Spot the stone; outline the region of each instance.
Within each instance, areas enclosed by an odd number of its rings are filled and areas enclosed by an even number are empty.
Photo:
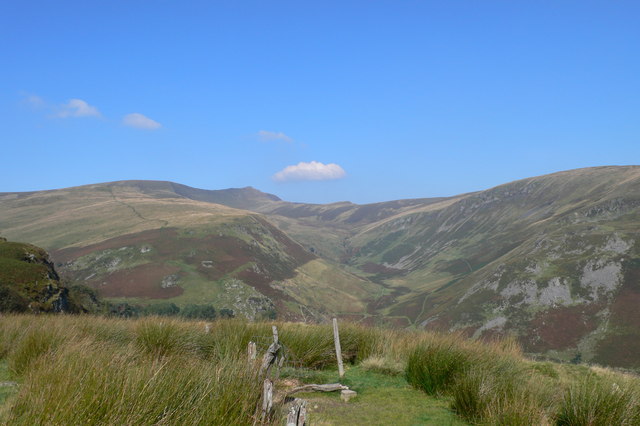
[[[352,390],[342,390],[341,393],[341,398],[344,402],[348,402],[351,399],[357,396],[357,392]]]

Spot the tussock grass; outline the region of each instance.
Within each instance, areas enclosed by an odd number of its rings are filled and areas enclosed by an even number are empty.
[[[207,335],[202,324],[151,318],[138,321],[108,320],[90,317],[40,317],[10,316],[0,318],[0,326],[4,350],[12,376],[23,382],[0,423],[19,424],[252,424],[263,385],[253,369],[248,368],[245,360],[224,353],[211,358],[201,345]]]
[[[312,325],[289,323],[279,325],[281,339],[293,364],[300,367],[320,369],[336,365],[332,325]],[[378,343],[380,333],[373,329],[349,323],[343,323],[340,327],[340,336],[343,360],[349,363],[356,363],[370,356],[374,351]]]
[[[513,357],[504,356],[501,358],[487,359],[466,369],[453,383],[450,393],[452,397],[451,406],[453,410],[466,419],[472,422],[484,422],[492,424],[511,425],[542,425],[549,424],[554,400],[551,390],[543,380],[527,372],[526,365]]]
[[[184,354],[193,351],[194,341],[192,331],[184,327],[180,327],[180,323],[175,320],[163,319],[159,318],[146,318],[137,323],[135,330],[135,344],[143,351],[154,356],[161,357],[172,355]]]
[[[533,362],[525,359],[517,343],[511,339],[493,342],[479,342],[467,340],[455,335],[430,335],[415,345],[408,357],[405,373],[409,383],[428,394],[448,397],[451,401],[451,409],[472,424],[513,425],[623,425],[640,424],[640,379],[634,376],[624,375],[605,369],[596,369],[580,366]]]
[[[461,346],[453,339],[442,340],[419,344],[408,357],[406,372],[407,381],[415,387],[421,389],[430,395],[439,395],[447,392],[458,376],[471,366],[474,353]]]
[[[596,426],[603,425],[640,425],[640,396],[639,389],[632,382],[621,377],[616,378],[608,374],[604,376],[591,375],[572,385],[564,392],[557,419],[557,425],[591,425]]]
[[[62,334],[55,330],[50,331],[39,328],[28,328],[25,332],[24,336],[16,341],[15,345],[8,353],[7,358],[9,370],[13,375],[20,376],[29,368],[31,364],[39,358],[53,351],[64,342],[65,338]]]
[[[253,323],[232,319],[209,323],[157,317],[129,320],[84,316],[47,316],[9,315],[0,317],[0,359],[12,379],[21,383],[0,408],[0,424],[251,424],[261,421],[258,414],[262,384],[255,369],[247,364],[246,349],[249,341],[256,341],[261,354],[272,340],[272,325],[277,325],[287,361],[283,376],[304,381],[319,381],[328,374],[334,376],[336,363],[331,326],[288,323]],[[640,424],[640,379],[606,369],[526,360],[514,340],[490,342],[471,341],[459,335],[369,328],[357,324],[341,323],[340,330],[344,359],[359,376],[358,381],[346,374],[344,383],[365,389],[364,395],[374,401],[396,398],[395,393],[406,382],[430,395],[436,395],[438,404],[446,405],[462,419],[473,424],[534,425],[556,424],[561,425]],[[385,387],[385,396],[375,394],[378,386],[388,380],[395,385]],[[414,402],[421,394],[412,390],[405,395]],[[277,414],[263,423],[279,423],[281,417]],[[369,375],[377,379],[367,385]]]
[[[247,343],[252,340],[259,342],[265,350],[272,337],[271,323],[251,323],[238,320],[227,320],[208,323],[156,317],[149,317],[138,320],[126,320],[84,316],[46,316],[11,315],[0,317],[0,359],[6,359],[10,374],[22,383],[0,423],[26,424],[251,424],[255,422],[263,385],[255,370],[248,366],[246,358]],[[313,326],[301,324],[277,323],[291,365],[315,370],[336,364],[331,327],[325,325]],[[355,362],[371,353],[376,343],[376,331],[345,323],[341,330],[345,359],[349,362]],[[269,424],[276,418],[264,420]]]
[[[180,356],[148,359],[133,346],[118,350],[105,344],[96,344],[92,340],[71,344],[55,354],[40,359],[26,375],[24,384],[10,413],[9,423],[16,424],[247,424],[252,422],[256,405],[260,396],[261,384],[246,366],[231,359],[212,363],[194,358]]]

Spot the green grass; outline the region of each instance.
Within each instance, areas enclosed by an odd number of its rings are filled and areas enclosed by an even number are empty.
[[[31,366],[31,364],[39,358],[53,351],[67,339],[56,330],[48,330],[37,327],[27,329],[21,337],[12,347],[7,356],[8,366],[11,373],[18,377],[23,376]]]
[[[12,383],[14,383],[14,377],[10,373],[6,360],[0,358],[0,383],[5,381],[5,385],[0,385],[0,424],[5,424],[4,419],[11,405],[11,399],[18,391],[18,387]]]
[[[16,393],[17,391],[17,386],[6,385],[4,386],[0,386],[0,412],[2,411],[1,406],[4,404],[8,397]],[[5,360],[0,360],[0,382],[8,382],[12,381],[12,377],[11,377],[7,363]]]
[[[588,376],[575,383],[565,390],[560,406],[557,422],[558,426],[583,425],[603,426],[608,425],[635,425],[640,424],[640,395],[638,391],[637,384],[620,378]]]
[[[368,371],[358,365],[347,369],[344,378],[340,379],[336,371],[326,371],[308,377],[302,372],[300,376],[301,382],[332,383],[339,382],[358,392],[357,396],[346,403],[341,400],[339,392],[323,394],[315,393],[302,393],[296,396],[308,400],[311,424],[332,425],[360,424],[365,425],[460,425],[467,424],[457,417],[448,407],[448,399],[428,398],[421,392],[412,388],[402,376],[397,375],[391,376]],[[296,377],[296,373],[292,372],[289,377]]]
[[[281,424],[288,408],[282,398],[286,389],[302,383],[343,383],[359,394],[346,404],[337,393],[306,393],[297,395],[308,400],[310,424],[417,425],[501,424],[506,425],[563,425],[640,424],[640,379],[605,369],[526,360],[513,340],[484,343],[449,334],[369,328],[344,322],[339,325],[347,375],[338,378],[331,326],[276,322],[272,323],[220,320],[209,323],[208,333],[203,322],[154,317],[137,320],[114,319],[86,316],[7,315],[0,317],[0,382],[4,376],[20,383],[19,389],[0,387],[0,424],[253,424],[259,414],[262,379],[245,358],[248,341],[257,342],[259,354],[263,354],[272,338],[272,324],[278,327],[286,363],[278,379],[273,368],[276,391],[275,411],[265,424]]]
[[[406,377],[409,383],[415,387],[424,391],[430,395],[444,394],[455,381],[460,374],[470,367],[473,361],[473,352],[467,350],[453,339],[449,341],[444,340],[433,342],[416,347],[407,360]]]

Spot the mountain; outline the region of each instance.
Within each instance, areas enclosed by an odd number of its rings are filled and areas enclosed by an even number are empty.
[[[276,312],[287,319],[323,319],[330,313],[360,314],[366,311],[365,300],[378,286],[347,272],[307,251],[259,214],[202,200],[220,200],[237,205],[274,202],[278,199],[249,188],[224,191],[205,191],[167,182],[125,181],[48,191],[0,194],[0,230],[9,238],[30,241],[47,248],[65,280],[89,285],[114,302],[155,303],[166,299],[181,305],[190,303],[209,304],[252,318],[272,316]]]
[[[566,360],[581,359],[623,367],[640,366],[640,317],[633,308],[640,299],[640,255],[638,241],[640,194],[640,166],[579,169],[517,181],[484,191],[442,199],[409,200],[360,206],[344,203],[321,206],[280,202],[260,208],[271,220],[307,247],[321,246],[316,252],[325,257],[342,260],[344,268],[385,287],[385,292],[369,305],[369,314],[399,325],[462,331],[475,337],[488,338],[498,335],[517,334],[526,350]]]
[[[181,303],[209,303],[255,317],[277,311],[283,318],[317,320],[334,314],[360,321],[389,323],[395,326],[458,330],[481,339],[515,333],[527,351],[566,360],[578,359],[625,367],[640,367],[640,315],[635,307],[640,301],[640,242],[640,166],[608,167],[573,170],[516,181],[483,191],[449,197],[391,201],[364,205],[344,202],[322,205],[287,202],[252,188],[207,191],[169,182],[127,181],[40,192],[0,194],[0,232],[11,238],[33,242],[49,249],[64,278],[88,283],[113,300],[152,303],[165,299]]]
[[[640,366],[640,317],[634,307],[640,299],[640,253],[639,249],[640,201],[640,167],[602,167],[569,171],[518,181],[487,190],[404,212],[373,225],[352,237],[350,243],[352,254],[347,264],[366,273],[370,279],[382,281],[393,289],[392,299],[379,306],[390,317],[405,316],[408,323],[421,327],[464,331],[476,337],[517,333],[526,350],[563,359],[583,359],[616,366]]]

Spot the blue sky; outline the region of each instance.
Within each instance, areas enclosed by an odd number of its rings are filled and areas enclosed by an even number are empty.
[[[125,179],[169,180],[206,189],[252,186],[291,201],[324,202],[347,200],[359,203],[408,198],[450,195],[487,188],[517,179],[574,168],[640,162],[640,3],[636,1],[490,1],[201,1],[24,1],[0,3],[0,191],[40,190]]]

